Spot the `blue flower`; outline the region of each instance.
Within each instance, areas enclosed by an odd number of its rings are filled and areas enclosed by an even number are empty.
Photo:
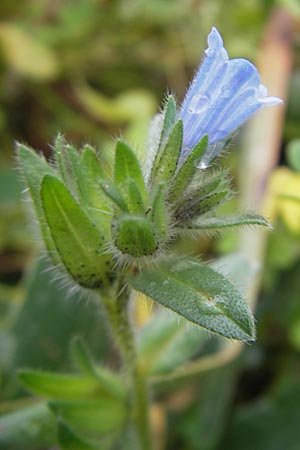
[[[205,52],[205,57],[194,78],[184,100],[178,116],[183,119],[184,131],[182,154],[183,158],[188,154],[204,135],[208,134],[209,144],[207,152],[201,166],[205,166],[223,149],[226,138],[263,106],[273,106],[282,102],[280,98],[267,96],[267,88],[260,83],[260,76],[255,66],[246,59],[239,58],[230,60],[224,47],[222,37],[214,26],[208,36],[208,47]]]

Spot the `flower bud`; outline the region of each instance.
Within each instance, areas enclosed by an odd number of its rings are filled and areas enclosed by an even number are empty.
[[[154,254],[158,248],[158,243],[153,225],[147,217],[129,215],[123,214],[112,224],[112,233],[115,245],[121,253],[136,257],[149,256]]]

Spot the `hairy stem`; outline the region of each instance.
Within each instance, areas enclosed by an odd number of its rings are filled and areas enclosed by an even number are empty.
[[[123,287],[123,291],[117,290],[116,295],[105,296],[101,296],[103,306],[104,306],[115,342],[122,358],[124,376],[128,378],[130,386],[132,398],[133,415],[133,419],[136,430],[140,448],[142,450],[153,450],[152,440],[149,417],[149,396],[147,383],[145,378],[138,365],[136,346],[134,333],[129,314],[129,292]]]

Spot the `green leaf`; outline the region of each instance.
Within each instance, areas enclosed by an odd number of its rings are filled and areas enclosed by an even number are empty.
[[[19,143],[18,148],[18,161],[21,167],[22,173],[32,199],[44,242],[54,263],[56,264],[60,262],[60,259],[55,246],[46,221],[39,193],[40,191],[40,187],[43,177],[47,174],[54,174],[54,170],[47,162],[43,156],[39,156],[35,151]]]
[[[110,202],[100,185],[100,183],[104,178],[104,173],[96,154],[93,148],[87,145],[83,149],[80,162],[77,180],[78,188],[81,200],[81,203],[93,221],[100,227],[110,227],[111,211],[111,207]]]
[[[163,112],[164,116],[163,126],[162,129],[159,146],[159,149],[164,148],[168,139],[170,132],[175,124],[176,120],[177,111],[176,102],[173,96],[174,95],[169,95],[167,99],[166,105]]]
[[[288,145],[286,153],[287,155],[287,159],[289,164],[292,169],[298,172],[300,171],[300,139],[293,139]]]
[[[47,398],[53,398],[69,400],[92,398],[101,391],[101,387],[95,378],[75,375],[60,374],[54,373],[31,370],[20,370],[18,376],[18,378],[22,385],[26,387],[29,390],[37,394]]]
[[[94,362],[88,350],[79,336],[76,336],[72,339],[70,349],[71,357],[74,362],[79,370],[86,374],[90,376],[95,376],[96,371]]]
[[[173,182],[173,186],[169,196],[169,200],[171,203],[177,200],[183,193],[187,187],[191,182],[193,177],[197,170],[197,165],[200,161],[206,150],[208,143],[208,136],[204,136],[199,143],[195,146],[181,166],[177,173]]]
[[[228,177],[227,172],[219,171],[219,172],[200,178],[200,180],[195,183],[176,201],[175,214],[176,217],[186,216],[191,217],[197,213],[198,206],[202,202],[206,203],[207,199],[211,196],[212,200],[214,198],[214,194],[218,193],[222,191],[225,192],[225,191],[230,192],[230,186]]]
[[[124,212],[129,212],[129,209],[127,204],[122,194],[116,186],[111,182],[107,180],[100,182],[100,185],[107,197],[114,202],[114,204]]]
[[[128,184],[129,206],[130,212],[134,214],[134,213],[141,214],[145,214],[145,209],[143,199],[140,191],[135,181],[131,179]]]
[[[299,381],[293,380],[291,369],[289,379],[285,380],[288,383],[279,390],[278,382],[272,384],[272,388],[267,395],[258,397],[258,400],[239,405],[235,409],[228,427],[223,435],[223,439],[219,448],[226,450],[283,450],[298,450],[300,439],[299,419],[300,415],[300,388]],[[299,371],[294,369],[295,377],[297,372]],[[284,372],[283,368],[280,373]]]
[[[155,231],[158,237],[161,238],[165,237],[167,230],[167,219],[166,215],[165,196],[164,184],[162,181],[158,186],[155,194],[152,206],[151,213],[151,218],[154,225]]]
[[[266,227],[271,227],[270,223],[263,217],[259,215],[255,214],[248,213],[243,215],[238,216],[220,217],[209,217],[201,218],[193,222],[185,224],[187,228],[195,230],[204,230],[229,228],[238,226],[253,225],[265,226]]]
[[[128,407],[116,400],[109,398],[103,398],[100,400],[73,401],[50,401],[49,405],[58,417],[62,417],[70,426],[80,433],[83,433],[92,438],[100,437],[108,433],[114,433],[123,428],[128,412]]]
[[[13,356],[13,369],[16,370],[20,368],[27,367],[50,371],[70,371],[70,360],[67,356],[72,336],[78,334],[83,336],[88,346],[103,361],[108,353],[108,338],[105,329],[105,324],[99,312],[99,306],[97,302],[90,301],[86,302],[82,301],[82,292],[76,292],[71,295],[69,287],[55,283],[49,273],[49,262],[44,258],[38,257],[20,284],[20,288],[24,295],[20,300],[20,308],[18,313],[15,317],[13,329],[13,336],[16,347]]]
[[[43,206],[52,237],[62,260],[67,270],[74,279],[80,284],[89,288],[96,288],[106,283],[109,276],[108,269],[110,262],[110,257],[103,254],[105,238],[75,201],[62,182],[58,179],[47,174],[42,181],[41,190],[41,197]]]
[[[72,342],[71,347],[71,354],[75,362],[82,371],[88,375],[91,376],[97,380],[97,384],[103,392],[112,397],[118,398],[122,400],[125,400],[127,396],[126,388],[123,381],[114,373],[107,369],[95,365],[88,351],[82,341],[79,337],[75,337]]]
[[[80,155],[78,151],[66,142],[63,136],[60,133],[56,138],[54,142],[54,153],[57,167],[58,167],[60,175],[62,179],[72,194],[77,198],[79,197],[78,187],[76,181],[80,175],[79,171],[80,163]]]
[[[46,404],[42,402],[34,405],[11,412],[0,417],[0,450],[14,450],[18,449],[27,450],[39,450],[43,448],[49,448],[55,444],[56,440],[56,426],[55,419]]]
[[[175,422],[174,427],[176,430],[174,438],[185,442],[186,448],[196,450],[210,450],[223,449],[223,445],[220,442],[228,426],[228,417],[231,413],[232,404],[237,375],[237,368],[235,364],[230,364],[217,370],[211,370],[206,373],[202,374],[199,380],[201,384],[201,388],[196,390],[192,403],[180,416],[180,420]],[[256,450],[256,445],[252,448]],[[239,447],[244,450],[244,446]]]
[[[160,158],[155,158],[151,174],[151,182],[153,186],[158,182],[162,181],[167,182],[174,176],[179,158],[181,152],[183,133],[183,123],[180,119],[174,126],[169,136],[166,144],[161,154]]]
[[[246,302],[238,290],[226,277],[207,266],[193,260],[183,260],[178,262],[161,264],[155,269],[145,269],[135,276],[130,276],[128,280],[132,287],[166,307],[181,315],[187,319],[203,327],[229,338],[251,341],[255,339],[255,330],[253,317]]]
[[[144,371],[148,373],[155,374],[165,373],[174,369],[193,356],[208,339],[208,333],[204,330],[195,325],[190,324],[183,318],[165,309],[159,308],[159,310],[147,324],[141,329],[138,340],[140,364]]]
[[[142,171],[140,165],[136,156],[133,150],[123,141],[119,140],[117,143],[116,149],[114,171],[114,180],[115,184],[127,198],[128,194],[128,185],[130,180],[134,180],[142,198],[145,199],[146,195],[146,190]]]
[[[210,211],[211,211],[225,201],[229,197],[230,193],[228,190],[224,190],[211,193],[202,198],[198,199],[193,195],[190,200],[186,201],[185,206],[178,210],[175,215],[178,221],[179,225],[181,220],[184,223],[198,216],[200,216]]]
[[[0,36],[1,52],[10,70],[22,77],[31,79],[46,83],[56,78],[60,69],[60,62],[55,51],[52,50],[50,46],[46,46],[39,38],[32,28],[27,31],[21,23],[12,22],[8,20],[2,20],[0,27]]]
[[[87,441],[82,437],[77,435],[69,426],[60,420],[59,419],[58,426],[58,440],[60,445],[63,450],[100,450],[100,446],[93,445]]]

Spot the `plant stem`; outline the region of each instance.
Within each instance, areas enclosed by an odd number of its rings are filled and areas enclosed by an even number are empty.
[[[115,342],[122,358],[123,366],[123,371],[126,377],[128,377],[132,394],[133,418],[141,450],[153,450],[152,440],[149,417],[149,396],[147,383],[144,375],[138,366],[138,362],[135,339],[134,333],[129,314],[129,294],[126,288],[121,288],[122,292],[120,291],[110,296],[105,296],[101,295],[101,299],[107,315]]]

